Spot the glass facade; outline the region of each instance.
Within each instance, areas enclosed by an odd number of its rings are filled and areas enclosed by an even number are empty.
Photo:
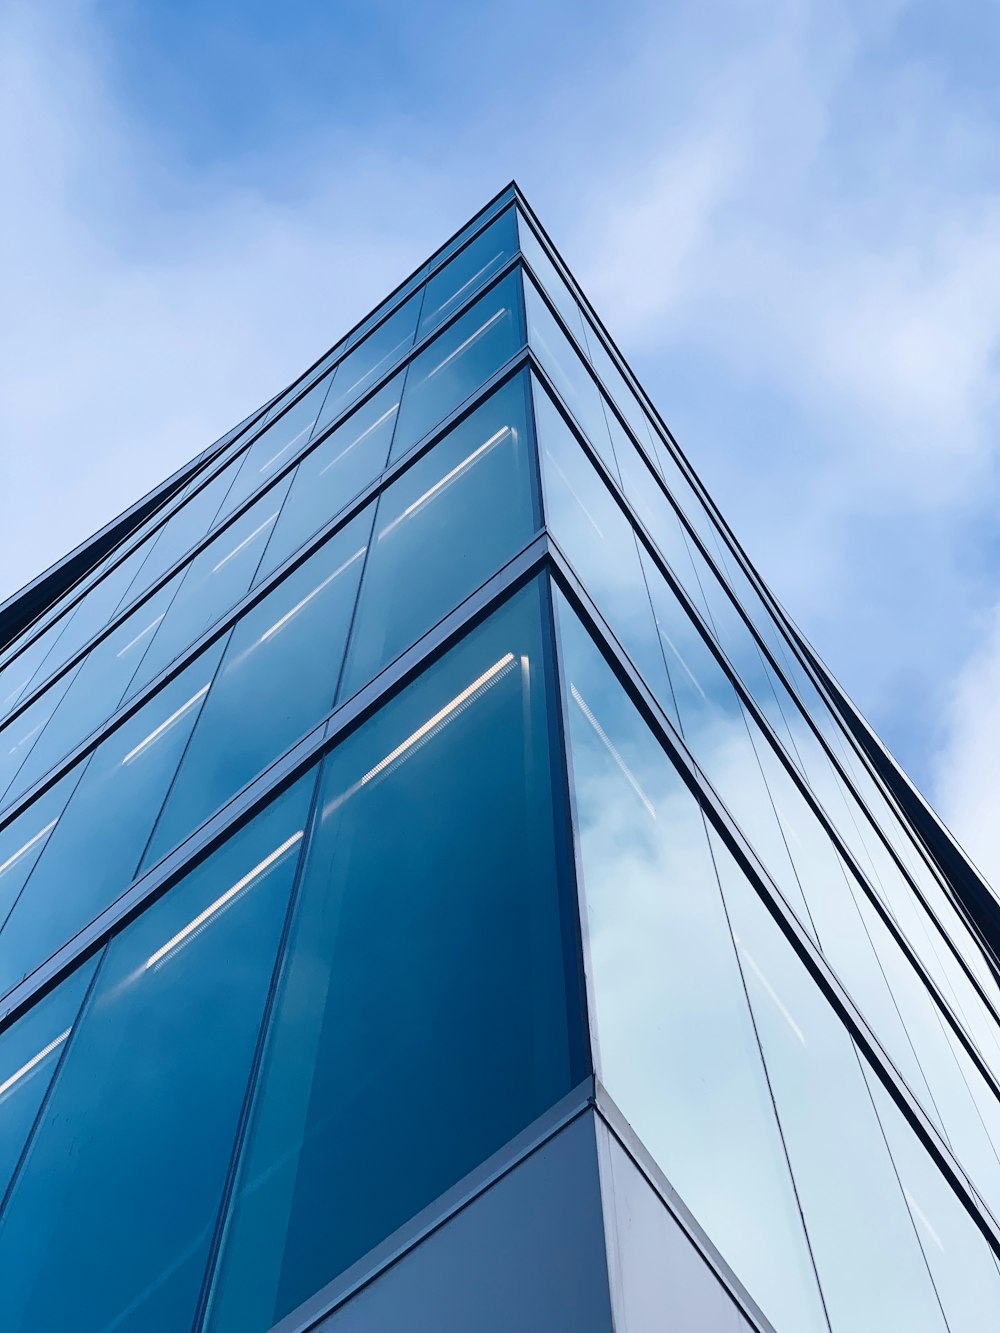
[[[688,1229],[751,1326],[770,1333],[871,1333],[888,1328],[970,1333],[1000,1322],[1000,990],[992,937],[858,744],[856,725],[831,695],[519,193],[510,187],[289,388],[197,457],[173,494],[0,650],[0,1272],[5,1328],[246,1332],[305,1326],[322,1305],[420,1238],[436,1210],[457,1205],[571,1104],[603,1117]]]

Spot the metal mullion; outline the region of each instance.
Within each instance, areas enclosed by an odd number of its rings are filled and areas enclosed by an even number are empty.
[[[490,578],[350,698],[332,708],[310,731],[238,792],[167,855],[126,888],[120,896],[0,1000],[0,1033],[62,976],[99,947],[303,773],[322,754],[334,747],[540,571],[549,548],[544,533],[539,532]]]
[[[677,732],[620,646],[564,555],[553,543],[547,552],[556,580],[653,734],[671,758],[680,775],[705,812],[713,826],[832,1007],[858,1043],[992,1248],[1000,1256],[1000,1225],[975,1190],[968,1176],[896,1069],[868,1022],[782,895],[777,886]]]
[[[988,962],[1000,973],[1000,961],[976,920],[927,851],[913,822],[893,798],[893,794],[872,764],[843,718],[842,711],[835,702],[828,700],[826,692],[812,669],[800,632],[757,571],[738,538],[714,502],[667,425],[631,370],[627,362],[524,197],[517,191],[518,205],[550,261],[591,322],[606,351],[645,411],[654,428],[659,432],[723,542],[764,603],[789,649],[828,706],[842,734],[900,818],[902,828],[919,856],[986,953]],[[929,906],[920,894],[920,900],[963,968],[969,970],[957,947],[941,927]],[[872,825],[890,853],[907,875],[898,854],[875,820],[870,820]],[[833,759],[832,751],[805,709],[803,713]],[[963,861],[968,859],[945,828],[945,835]],[[597,370],[590,365],[588,356],[585,362],[600,386],[604,387]],[[906,775],[886,750],[889,760],[905,779]],[[979,873],[970,867],[977,880],[991,893]],[[715,563],[698,538],[699,548]],[[762,643],[772,663],[777,666],[768,648]],[[543,285],[535,278],[540,289],[547,298]],[[867,811],[867,807],[858,795],[859,804]],[[761,638],[745,616],[756,637]],[[605,390],[608,398],[613,402],[613,396]],[[778,670],[784,682],[783,669]],[[849,784],[854,791],[853,782],[848,778]],[[560,316],[560,326],[566,327]],[[734,595],[734,605],[740,606]]]
[[[785,763],[785,750],[769,722],[736,673],[711,626],[707,624],[672,571],[599,454],[583,432],[545,370],[529,347],[532,372],[538,377],[633,528],[638,533],[650,555],[734,683],[742,700],[750,709],[755,720],[776,747],[781,761]],[[866,816],[868,824],[881,839],[903,880],[937,933],[948,945],[952,956],[1000,1030],[1000,1017],[977,977],[943,927],[920,888],[870,812],[865,801],[813,723],[809,714],[740,607],[739,602],[724,589],[757,642],[810,726],[832,765]],[[785,765],[812,807],[816,809],[823,826],[881,916],[902,945],[904,940],[861,870],[802,774],[798,773],[793,762]],[[972,1042],[970,1054],[1000,1098],[1000,1086]],[[952,1012],[921,964],[918,971],[947,1014]],[[963,1021],[952,1015],[951,1020],[968,1050],[971,1040],[965,1033]],[[699,541],[699,548],[714,570],[714,563]],[[908,943],[904,951],[915,958]]]

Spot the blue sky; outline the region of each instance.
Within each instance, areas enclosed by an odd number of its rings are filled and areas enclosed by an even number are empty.
[[[997,755],[1000,750],[1000,529],[996,523],[1000,322],[1000,154],[997,143],[999,8],[996,3],[734,3],[506,3],[178,3],[64,0],[36,7],[12,0],[1,17],[6,256],[0,507],[0,596],[14,590],[293,377],[508,179],[516,177],[765,576],[877,728],[994,880],[1000,880]]]

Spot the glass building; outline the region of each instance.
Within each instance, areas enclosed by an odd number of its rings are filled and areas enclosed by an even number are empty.
[[[363,1333],[649,1333],[664,1329],[736,1333],[977,1333],[1000,1326],[1000,985],[997,902],[764,585],[515,186],[508,187],[304,376],[0,609],[0,1285],[3,1329],[89,1333]]]

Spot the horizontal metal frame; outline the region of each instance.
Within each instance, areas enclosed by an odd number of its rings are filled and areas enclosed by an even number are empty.
[[[1000,1025],[996,1008],[910,872],[872,814],[849,774],[802,702],[794,686],[734,594],[729,593],[724,573],[718,570],[717,563],[655,469],[640,441],[587,362],[573,339],[572,346],[579,355],[582,366],[595,381],[605,404],[613,409],[619,425],[652,471],[651,481],[657,485],[681,523],[689,540],[694,542],[703,559],[718,576],[722,590],[752,636],[766,662],[798,705],[802,716],[841,781],[853,795],[874,834],[879,838],[904,880],[989,1012]],[[727,660],[713,629],[700,614],[660,554],[658,546],[636,514],[624,492],[534,354],[532,368],[540,378],[626,516],[639,533],[656,564],[660,567],[695,621],[707,633],[709,644],[741,691],[769,736],[773,736],[773,728],[739,682],[739,675]],[[530,263],[522,259],[522,267],[531,275],[550,312],[566,337],[572,338],[571,332],[531,269]],[[792,763],[786,765],[812,805],[818,804]],[[931,868],[943,892],[953,901],[948,887]],[[785,746],[777,739],[781,760],[785,762]],[[972,931],[974,943],[981,943],[979,931]],[[988,963],[992,961],[988,945],[983,948]],[[852,853],[846,854],[850,865],[857,866]],[[847,847],[837,834],[837,847]],[[824,814],[824,825],[832,827]]]
[[[864,725],[898,775],[897,784],[887,781],[886,775],[857,734],[848,710],[844,709],[837,690],[830,690],[825,666],[817,670],[818,657],[756,569],[753,562],[707,491],[670,429],[643,388],[520,189],[516,188],[517,204],[550,261],[602,341],[607,352],[680,469],[734,559],[772,617],[787,646],[839,725],[845,741],[899,818],[915,848],[983,950],[989,964],[1000,978],[1000,898],[972,865],[949,830],[934,816],[939,836],[926,837],[914,817],[915,809],[899,800],[895,787],[900,781],[913,785],[863,717]],[[958,866],[968,878],[969,888],[964,894],[953,880]],[[614,401],[595,368],[590,368],[608,400]],[[806,709],[804,712],[826,749],[833,754]],[[549,300],[550,307],[575,344],[575,338]],[[943,843],[942,854],[935,854],[934,845]],[[882,836],[895,859],[898,854]],[[536,276],[535,281],[546,296],[544,286]]]
[[[522,347],[470,396],[372,481],[263,580],[251,588],[134,695],[122,701],[119,707],[35,782],[0,811],[0,831],[21,814],[77,763],[91,752],[212,644],[234,627],[239,620],[359,514],[491,396],[524,369],[528,362],[527,350]]]
[[[329,350],[285,389],[251,414],[236,428],[200,454],[171,477],[168,482],[179,478],[177,486],[158,515],[160,527],[195,494],[207,485],[244,450],[248,450],[259,436],[292,408],[320,381],[310,379],[313,373],[329,355]],[[508,204],[497,206],[504,195],[511,192],[513,187],[509,185],[501,191],[474,217],[482,219],[473,230],[471,222],[462,227],[427,261],[399,286],[383,304],[385,308],[379,318],[365,333],[364,338],[355,343],[350,342],[353,332],[362,326],[372,315],[366,315],[338,345],[341,353],[323,372],[332,378],[332,373],[347,353],[351,352],[380,327],[408,299],[478,238],[507,206],[513,207],[513,193]],[[519,252],[515,252],[510,261],[482,287],[478,289],[459,305],[454,312],[410,348],[404,358],[397,362],[393,370],[380,378],[375,389],[367,390],[357,403],[347,407],[324,431],[324,436],[306,443],[311,444],[317,443],[359,407],[412,359],[415,353],[433,341],[434,337],[443,332],[467,309],[473,304],[477,296],[483,296],[513,266]],[[175,491],[193,475],[198,473],[200,467],[204,469],[199,486],[189,495],[178,497]],[[34,641],[34,637],[17,646],[17,650],[7,659],[0,657],[0,669],[12,661]],[[401,296],[397,295],[416,274],[420,273],[422,269],[427,269],[417,287]],[[240,448],[234,451],[229,448],[239,436],[252,427],[259,427],[252,436],[240,441]],[[457,237],[468,228],[469,234],[459,247],[452,251],[445,253]],[[118,552],[123,560],[141,543],[127,546],[123,543]],[[76,549],[43,577],[60,568],[78,553],[81,548]],[[74,589],[82,596],[95,584],[81,584]],[[12,606],[29,590],[31,586],[14,595],[8,602]],[[42,624],[35,622],[26,629],[34,628],[34,623],[43,630],[53,623],[56,617]],[[78,598],[59,611],[60,616],[79,602]],[[144,531],[141,540],[145,541],[157,528],[150,528],[148,532]],[[279,402],[282,410],[272,417],[271,409]],[[118,565],[120,559],[101,574],[101,579]],[[269,486],[282,475],[287,468],[268,481]],[[96,538],[91,538],[83,545],[85,550]],[[168,508],[170,499],[178,499],[178,503]],[[213,471],[208,470],[213,463],[220,464]],[[264,486],[254,494],[261,494],[268,486]],[[8,604],[2,604],[0,608],[1,615]],[[54,675],[47,678],[47,682],[58,678]],[[168,483],[163,483],[156,491],[162,490]],[[227,525],[220,525],[219,532]]]
[[[565,557],[549,538],[546,558],[556,581],[661,747],[666,751],[677,770],[827,1000],[874,1067],[893,1098],[995,1252],[1000,1257],[1000,1226],[976,1191],[973,1184],[912,1093],[860,1010],[786,901],[767,870],[686,747],[683,740],[626,655]]]
[[[0,1033],[83,960],[103,946],[105,942],[309,768],[317,760],[387,702],[492,611],[540,571],[548,550],[548,539],[540,532],[507,564],[352,697],[330,710],[304,737],[257,776],[160,861],[141,875],[108,907],[0,999]]]
[[[659,551],[656,544],[634,512],[597,451],[582,431],[544,369],[532,354],[532,370],[550,396],[588,458],[645,547],[649,556],[677,598],[736,691],[738,697],[764,735],[821,826],[944,1016],[995,1096],[1000,1100],[1000,1083],[961,1020],[952,1010],[923,963],[867,879],[851,850],[833,824],[823,806],[785,751],[770,722],[744,684],[696,606]],[[995,1010],[976,979],[959,956],[965,974],[996,1022]],[[912,892],[912,880],[900,865]],[[868,812],[860,796],[855,793],[859,803]]]

